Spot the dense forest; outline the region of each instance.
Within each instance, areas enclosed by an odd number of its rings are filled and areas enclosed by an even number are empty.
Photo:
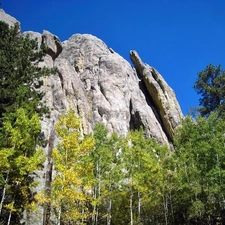
[[[225,73],[221,66],[208,65],[205,70],[199,72],[194,87],[200,96],[199,107],[192,109],[190,115],[184,118],[181,125],[175,131],[173,143],[173,151],[166,146],[159,145],[153,138],[146,138],[143,129],[130,131],[125,138],[115,133],[109,134],[103,124],[96,124],[93,134],[82,135],[78,116],[71,110],[61,117],[55,128],[56,133],[60,141],[52,152],[51,158],[54,168],[53,180],[39,193],[34,192],[38,182],[34,179],[35,171],[41,169],[45,159],[43,152],[40,120],[43,115],[49,113],[43,101],[43,93],[39,90],[42,85],[41,78],[57,71],[57,69],[39,68],[38,63],[45,54],[45,46],[38,47],[36,41],[20,35],[18,24],[10,28],[5,22],[0,22],[0,158],[0,224],[19,224],[24,211],[36,211],[40,206],[44,208],[43,220],[45,225],[52,224],[64,225],[77,224],[102,225],[135,225],[160,224],[164,225],[193,224],[225,224],[225,218],[225,136],[224,101]]]

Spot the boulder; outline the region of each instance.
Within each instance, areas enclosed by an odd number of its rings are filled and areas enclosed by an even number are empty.
[[[50,55],[51,56],[53,60],[55,60],[61,52],[62,50],[62,46],[60,40],[57,36],[52,34],[48,31],[44,30],[42,36],[42,41],[46,46],[46,53]]]

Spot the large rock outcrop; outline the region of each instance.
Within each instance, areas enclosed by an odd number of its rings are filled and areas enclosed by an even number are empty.
[[[50,156],[52,149],[57,143],[57,137],[55,136],[54,127],[60,116],[71,108],[79,115],[82,127],[83,134],[87,134],[93,131],[95,124],[100,122],[105,124],[110,132],[115,131],[121,135],[125,136],[129,130],[137,129],[143,126],[147,136],[155,138],[159,143],[167,145],[171,147],[175,128],[179,125],[183,116],[180,107],[173,90],[169,86],[160,74],[152,67],[144,63],[135,51],[130,51],[130,56],[133,63],[134,67],[127,61],[117,53],[107,46],[103,41],[92,35],[88,34],[75,34],[68,40],[61,43],[58,37],[52,34],[48,31],[43,31],[42,34],[30,31],[22,33],[31,37],[38,40],[39,47],[43,42],[46,46],[46,55],[43,61],[38,65],[41,67],[46,66],[50,68],[54,67],[58,67],[58,72],[48,77],[44,78],[44,85],[41,90],[45,92],[45,97],[46,103],[51,110],[49,117],[46,117],[41,121],[43,134],[48,141],[45,147],[46,161],[43,171],[40,171],[39,176],[40,184],[38,188],[42,189],[50,172],[52,164]],[[0,9],[0,19],[12,25],[18,21]],[[34,224],[42,224],[41,221]]]
[[[152,67],[144,63],[135,51],[131,51],[130,55],[134,68],[123,58],[106,45],[103,41],[89,34],[75,34],[68,40],[61,43],[58,37],[44,30],[42,34],[30,31],[22,33],[38,40],[40,46],[43,42],[46,46],[46,55],[40,66],[54,67],[58,67],[58,73],[44,79],[44,85],[43,90],[46,94],[46,101],[51,110],[51,114],[50,119],[46,118],[42,121],[45,137],[48,138],[52,130],[60,115],[70,109],[74,109],[80,117],[84,134],[92,132],[95,124],[99,122],[104,123],[110,132],[114,131],[124,136],[130,129],[137,129],[142,125],[147,136],[155,138],[160,143],[169,145],[173,138],[173,134],[174,130],[181,120],[183,116],[179,104],[173,91],[158,72]],[[0,19],[12,25],[17,21],[0,9]]]
[[[49,106],[55,111],[54,115],[59,114],[71,108],[75,110],[80,116],[84,133],[92,132],[94,125],[99,122],[104,123],[110,132],[115,131],[124,136],[130,129],[137,129],[143,125],[147,136],[153,137],[161,143],[169,145],[173,137],[173,130],[179,123],[183,116],[173,91],[167,84],[159,73],[151,67],[143,63],[137,53],[131,50],[131,58],[134,64],[134,68],[124,59],[118,54],[111,49],[102,41],[96,37],[88,34],[75,34],[68,40],[62,43],[62,52],[52,63],[48,62],[46,66],[56,66],[60,72],[46,79],[45,90]],[[146,74],[142,72],[149,70]]]

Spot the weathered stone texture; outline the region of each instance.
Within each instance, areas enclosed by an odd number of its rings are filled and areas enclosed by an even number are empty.
[[[47,54],[51,56],[54,61],[62,51],[62,46],[60,40],[57,36],[52,34],[48,31],[44,30],[42,36],[42,40],[43,44],[47,45],[46,46],[46,50]]]
[[[42,34],[30,31],[22,34],[38,40],[38,46],[44,43],[46,47],[46,55],[43,61],[39,63],[39,67],[57,67],[59,72],[44,79],[44,85],[42,89],[46,94],[45,100],[51,111],[51,115],[49,119],[45,118],[42,122],[43,132],[48,140],[50,133],[61,114],[72,108],[80,117],[84,134],[92,132],[95,124],[99,122],[104,123],[110,132],[114,131],[124,136],[130,129],[137,129],[142,125],[148,137],[153,137],[161,143],[169,146],[173,138],[174,130],[181,120],[183,116],[179,104],[173,91],[168,85],[160,74],[152,67],[144,63],[135,51],[131,51],[130,55],[134,68],[123,58],[112,49],[107,46],[103,41],[92,35],[86,34],[75,34],[68,40],[61,43],[58,37],[44,30]],[[17,22],[15,18],[11,17],[2,10],[0,10],[0,18],[10,24]]]
[[[180,106],[177,100],[174,92],[171,87],[167,84],[161,75],[152,67],[142,62],[141,58],[138,55],[136,51],[130,51],[130,57],[136,69],[138,74],[143,81],[147,89],[148,94],[150,97],[155,107],[155,113],[157,117],[161,122],[162,127],[168,137],[169,140],[173,140],[174,130],[178,125],[183,117],[183,115],[181,111]]]

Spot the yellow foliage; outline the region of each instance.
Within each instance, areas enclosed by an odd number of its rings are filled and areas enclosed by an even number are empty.
[[[14,201],[10,203],[5,205],[4,207],[9,210],[13,212],[17,211],[16,210],[14,207]]]
[[[67,115],[61,118],[59,122],[56,125],[56,130],[57,134],[61,141],[57,147],[53,149],[52,157],[56,172],[56,176],[52,183],[52,198],[51,203],[55,206],[62,208],[61,217],[64,222],[73,221],[78,221],[87,217],[88,214],[85,211],[84,206],[91,197],[87,190],[91,190],[91,181],[90,179],[93,175],[93,164],[88,157],[93,149],[94,147],[94,141],[92,136],[82,139],[82,136],[79,130],[80,124],[78,117],[74,113],[73,111],[69,111]]]

